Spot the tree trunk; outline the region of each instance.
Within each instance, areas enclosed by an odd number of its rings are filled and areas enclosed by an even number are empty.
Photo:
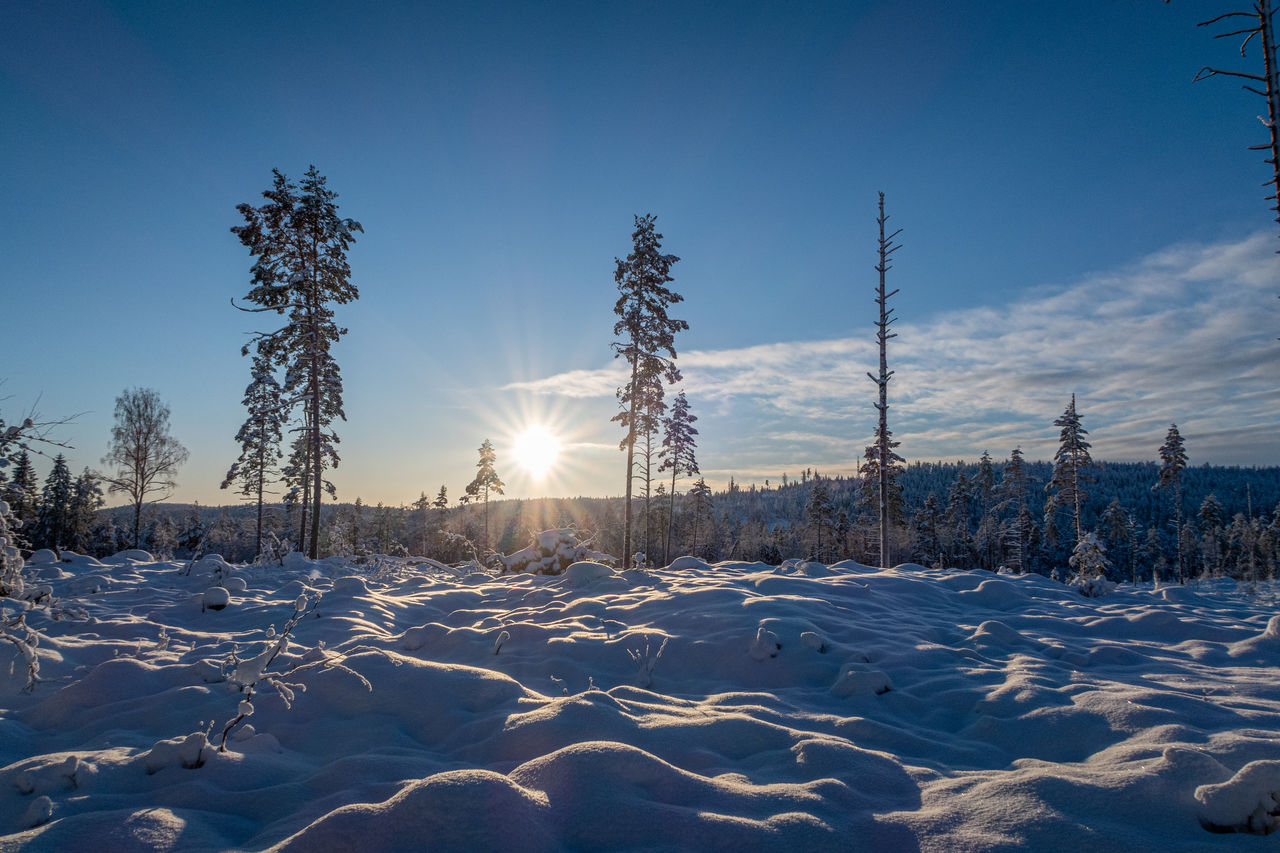
[[[631,568],[632,556],[632,547],[631,533],[633,517],[632,508],[632,488],[637,405],[637,393],[636,382],[638,374],[639,353],[635,352],[633,356],[631,383],[631,394],[627,440],[627,458],[625,492],[624,526],[622,568],[626,569]]]
[[[673,461],[673,468],[671,492],[669,498],[669,514],[666,539],[664,543],[664,565],[670,565],[669,549],[674,527],[674,502],[676,486],[676,473],[678,470],[678,450],[673,450],[672,463]]]
[[[134,549],[140,548],[140,519],[143,502],[142,498],[137,498],[134,504],[134,515],[132,535]]]

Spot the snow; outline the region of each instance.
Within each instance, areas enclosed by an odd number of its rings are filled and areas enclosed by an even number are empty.
[[[291,556],[282,567],[155,561],[138,551],[97,562],[74,555],[36,565],[64,607],[58,620],[37,609],[27,619],[39,630],[40,683],[28,694],[21,659],[0,669],[0,849],[49,850],[754,850],[1241,849],[1239,831],[1266,832],[1280,825],[1280,627],[1275,590],[1219,581],[1159,589],[1125,584],[1097,599],[1042,577],[790,561],[782,566],[680,559],[668,568],[620,571],[581,559],[551,573],[464,574],[419,560],[378,559],[375,567]],[[537,550],[560,554],[560,536],[549,536]],[[241,716],[219,752],[222,730]]]

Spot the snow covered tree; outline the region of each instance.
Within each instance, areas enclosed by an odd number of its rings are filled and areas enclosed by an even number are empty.
[[[1083,472],[1092,462],[1089,452],[1090,444],[1083,438],[1089,433],[1081,426],[1081,420],[1076,411],[1075,395],[1072,393],[1071,401],[1061,417],[1054,421],[1054,425],[1061,428],[1059,449],[1055,452],[1053,471],[1045,490],[1054,492],[1054,506],[1072,506],[1076,543],[1083,537],[1081,510],[1086,495],[1081,484],[1087,480]]]
[[[103,494],[99,478],[86,467],[73,485],[71,508],[72,515],[70,545],[76,552],[89,553],[91,549],[92,533],[98,511],[104,505]]]
[[[809,497],[804,511],[809,524],[816,534],[816,546],[813,553],[816,560],[825,561],[825,552],[823,542],[823,533],[831,528],[834,522],[835,510],[830,491],[822,477],[815,477],[809,492]]]
[[[696,556],[698,552],[700,528],[706,528],[709,532],[711,525],[711,514],[713,505],[711,490],[701,476],[690,489],[688,495],[692,503],[693,524],[691,553]]]
[[[246,389],[243,401],[249,415],[235,437],[241,448],[240,456],[229,470],[221,485],[224,490],[239,481],[241,494],[255,502],[256,508],[255,543],[255,558],[261,554],[264,505],[264,498],[273,479],[275,466],[283,453],[279,450],[286,413],[281,388],[273,373],[268,359],[264,353],[259,352],[254,355],[251,381]]]
[[[653,380],[660,378],[670,385],[679,382],[682,377],[675,363],[674,334],[689,328],[686,321],[670,318],[667,313],[670,305],[683,301],[683,297],[666,286],[674,280],[669,271],[680,258],[661,252],[662,235],[655,231],[655,216],[636,216],[632,251],[625,260],[615,258],[615,281],[620,292],[613,311],[619,317],[613,333],[620,338],[612,344],[616,356],[624,359],[630,371],[629,381],[616,392],[622,411],[612,419],[619,422],[627,432],[619,447],[627,453],[623,545],[623,568],[629,567],[632,559],[632,500],[636,442],[642,435],[642,415],[645,411],[646,392],[651,392]]]
[[[1003,467],[1001,482],[998,491],[1001,508],[1009,511],[1012,517],[1006,527],[1005,544],[1006,564],[1018,574],[1027,571],[1027,553],[1033,519],[1027,505],[1027,491],[1029,487],[1029,479],[1021,449],[1017,447],[1011,451],[1010,457]]]
[[[10,476],[1,495],[8,504],[15,522],[13,530],[25,527],[30,532],[38,517],[38,482],[29,454],[25,449],[13,454]],[[15,532],[15,542],[19,535]]]
[[[346,253],[362,226],[356,220],[339,218],[336,196],[313,164],[296,185],[275,169],[272,187],[262,193],[268,202],[257,208],[245,203],[237,206],[246,223],[231,229],[256,260],[251,268],[253,287],[245,298],[256,307],[247,310],[287,315],[288,324],[275,331],[256,335],[255,342],[258,353],[286,372],[282,387],[286,403],[303,407],[302,442],[289,462],[292,469],[308,478],[310,512],[309,555],[318,558],[322,491],[337,494],[323,472],[338,466],[337,435],[333,428],[334,419],[344,419],[341,373],[330,349],[347,331],[335,324],[333,307],[358,299],[358,288],[351,282]]]
[[[1224,562],[1226,543],[1225,528],[1227,521],[1225,509],[1214,493],[1210,493],[1203,500],[1198,512],[1202,534],[1204,539],[1201,550],[1204,574],[1209,577],[1220,577],[1225,567]]]
[[[484,509],[484,519],[482,547],[485,551],[489,551],[489,496],[491,492],[502,495],[504,484],[497,475],[495,469],[496,454],[489,439],[485,439],[479,449],[478,471],[476,477],[467,487],[463,502],[469,502],[479,499],[483,501]]]
[[[1085,534],[1077,543],[1068,563],[1074,571],[1073,577],[1067,583],[1078,588],[1080,593],[1087,597],[1100,597],[1115,589],[1115,585],[1107,580],[1106,574],[1110,565],[1103,547],[1093,532]]]
[[[1161,464],[1159,479],[1159,488],[1171,491],[1173,496],[1175,519],[1175,534],[1177,542],[1176,559],[1176,569],[1179,583],[1185,583],[1185,566],[1183,542],[1182,498],[1180,474],[1186,468],[1187,460],[1183,440],[1175,424],[1169,427],[1164,444],[1159,449]]]
[[[940,566],[943,562],[939,532],[940,511],[935,494],[931,491],[927,496],[921,508],[917,510],[913,518],[915,557],[923,566]]]
[[[674,525],[676,486],[678,476],[694,476],[700,473],[695,455],[697,430],[692,425],[698,418],[691,414],[686,394],[682,390],[676,397],[671,407],[670,415],[663,420],[664,435],[662,443],[660,471],[671,470],[671,486],[669,494],[668,525],[663,557],[664,566],[670,563],[669,547]]]
[[[32,540],[33,547],[59,550],[69,546],[72,532],[74,484],[64,455],[60,453],[56,456],[43,488],[39,513]]]
[[[115,475],[105,478],[111,492],[123,492],[134,506],[131,534],[132,547],[139,548],[141,533],[141,516],[144,503],[162,500],[175,487],[177,471],[187,460],[189,451],[169,433],[169,409],[154,390],[146,388],[132,388],[124,391],[115,401],[115,421],[107,454],[102,461],[116,469]]]
[[[889,567],[890,553],[889,531],[890,511],[891,470],[894,464],[904,461],[894,450],[900,443],[892,440],[892,434],[887,425],[887,390],[893,371],[887,370],[887,340],[897,335],[888,331],[894,321],[893,310],[887,308],[887,300],[899,291],[886,292],[886,273],[891,268],[889,257],[901,246],[893,242],[902,229],[886,236],[885,227],[888,218],[884,211],[884,193],[880,191],[877,221],[879,228],[877,272],[880,276],[875,298],[880,313],[876,323],[879,348],[879,375],[866,374],[878,387],[878,402],[874,404],[879,414],[874,443],[878,494],[880,551],[879,562],[882,567]],[[871,448],[867,448],[869,460]]]

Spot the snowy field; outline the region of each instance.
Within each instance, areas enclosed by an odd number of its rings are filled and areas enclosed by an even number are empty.
[[[1280,623],[1273,589],[1249,590],[1230,581],[1158,589],[1125,586],[1103,599],[1087,599],[1047,578],[854,565],[703,563],[684,557],[665,570],[620,572],[584,562],[557,576],[465,574],[388,557],[363,565],[292,558],[284,568],[230,566],[211,556],[191,567],[130,551],[105,561],[41,552],[28,571],[80,618],[30,617],[46,634],[39,647],[41,682],[27,694],[22,659],[5,669],[0,728],[0,850],[613,851],[1276,850],[1276,839],[1206,829],[1274,827],[1280,788]],[[251,712],[218,751],[222,730],[241,712]],[[295,612],[303,614],[284,643],[280,635]]]

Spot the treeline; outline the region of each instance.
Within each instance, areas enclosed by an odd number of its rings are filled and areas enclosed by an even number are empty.
[[[792,557],[874,563],[878,550],[878,505],[863,476],[826,476],[809,469],[758,484],[677,495],[675,502],[652,501],[648,515],[637,497],[633,540],[652,565],[688,553],[709,561],[735,559],[775,564]],[[1024,512],[1016,513],[1005,471],[1009,463],[986,459],[973,463],[911,463],[900,471],[901,499],[890,528],[896,561],[954,568],[1065,573],[1073,538],[1060,518],[1044,517],[1045,487],[1051,476],[1050,462],[1024,462]],[[1183,556],[1188,576],[1273,577],[1280,554],[1280,469],[1201,466],[1182,471]],[[1090,467],[1082,507],[1082,525],[1106,547],[1112,580],[1174,579],[1177,544],[1174,506],[1169,492],[1154,490],[1160,471],[1155,463],[1098,462]],[[450,506],[439,499],[408,506],[341,504],[324,506],[321,518],[321,554],[358,558],[378,553],[425,556],[451,564],[484,557],[484,507],[477,505]],[[599,550],[617,555],[623,544],[624,502],[620,497],[491,501],[488,511],[493,550],[508,554],[526,545],[537,530],[572,527]],[[159,506],[152,514],[140,544],[160,557],[188,557],[198,548],[237,561],[253,560],[256,552],[256,507]],[[97,512],[83,550],[100,556],[128,546],[129,507]],[[279,549],[293,546],[299,507],[266,506],[263,530]]]

